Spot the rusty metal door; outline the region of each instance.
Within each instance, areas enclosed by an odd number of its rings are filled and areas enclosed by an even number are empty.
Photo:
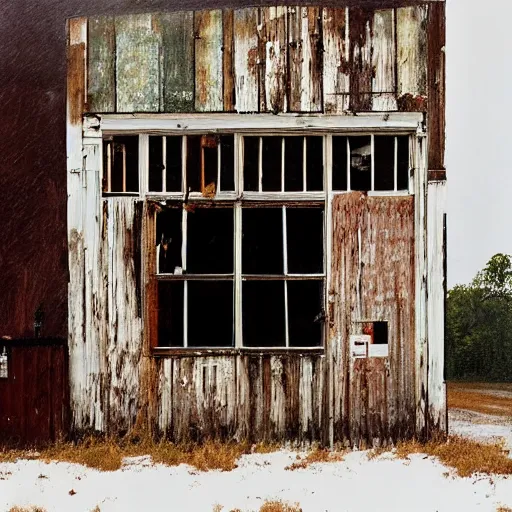
[[[408,435],[415,430],[414,322],[415,287],[414,226],[414,200],[412,196],[390,197],[371,197],[358,192],[334,196],[332,208],[332,258],[330,288],[330,347],[333,369],[334,438],[339,440],[348,438],[352,444],[358,445],[386,443]]]

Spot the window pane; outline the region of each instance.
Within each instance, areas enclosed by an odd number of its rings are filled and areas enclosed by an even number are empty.
[[[333,136],[332,143],[332,189],[336,191],[347,191],[347,137],[337,136]]]
[[[394,145],[395,137],[391,136],[374,136],[375,162],[375,174],[374,178],[375,182],[375,190],[382,190],[387,191],[394,190]]]
[[[166,208],[158,214],[156,226],[157,264],[157,271],[160,273],[180,273],[182,266],[182,208]]]
[[[201,135],[195,135],[193,136],[187,136],[187,173],[186,171],[187,179],[187,189],[193,192],[200,192],[201,188]]]
[[[227,347],[234,346],[234,317],[233,296],[234,292],[233,281],[188,281],[188,347]]]
[[[180,282],[158,281],[158,345],[169,347],[183,347],[183,318],[184,312],[183,308],[184,290],[184,283]]]
[[[295,274],[323,273],[323,225],[324,221],[323,216],[323,210],[319,208],[287,208],[286,213],[287,235],[288,273]]]
[[[182,136],[168,136],[166,139],[166,186],[167,192],[178,192],[182,191]]]
[[[131,136],[116,136],[104,141],[103,153],[104,169],[103,175],[104,179],[103,188],[104,192],[138,192],[139,188],[138,167],[138,135]]]
[[[324,314],[323,309],[323,283],[320,281],[288,281],[288,321],[289,343],[290,347],[307,347],[320,346],[322,343],[323,321]]]
[[[259,137],[244,137],[244,188],[245,191],[259,191]]]
[[[262,191],[281,191],[281,180],[282,158],[282,137],[263,137],[262,172]]]
[[[201,190],[204,195],[209,197],[215,195],[217,187],[218,173],[218,147],[220,140],[218,137],[210,135],[205,135],[201,137],[202,155],[202,173],[201,180],[202,186]]]
[[[350,171],[351,185],[351,190],[366,191],[371,190],[371,136],[358,136],[349,138],[351,155],[351,167]]]
[[[186,269],[188,274],[226,274],[233,273],[234,227],[234,217],[232,208],[198,208],[187,214],[187,262]]]
[[[285,143],[285,191],[303,191],[303,164],[304,142],[304,138],[296,136],[284,137]]]
[[[224,191],[235,191],[234,170],[234,161],[235,157],[234,148],[234,135],[225,135],[220,137],[221,149],[221,181],[220,188]]]
[[[284,281],[247,281],[242,283],[242,299],[243,345],[250,347],[286,347],[285,330]]]
[[[307,166],[307,191],[324,191],[324,178],[323,155],[323,137],[317,136],[306,137],[307,151],[307,156],[306,160]]]
[[[283,274],[283,238],[282,229],[283,225],[281,208],[244,208],[242,211],[242,272],[245,274]]]
[[[149,151],[148,188],[150,192],[163,192],[163,178],[162,180],[164,164],[163,163],[163,138],[160,136],[149,136]]]
[[[398,190],[408,190],[409,186],[409,137],[407,136],[397,136],[398,142],[398,159],[397,182],[397,186]]]

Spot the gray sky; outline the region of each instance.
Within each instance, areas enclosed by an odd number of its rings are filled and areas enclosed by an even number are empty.
[[[512,200],[512,146],[510,121],[512,112],[512,27],[511,23],[512,3],[508,0],[447,0],[447,145],[446,162],[448,182],[448,286],[469,282],[496,252],[512,253],[512,235],[510,227]]]

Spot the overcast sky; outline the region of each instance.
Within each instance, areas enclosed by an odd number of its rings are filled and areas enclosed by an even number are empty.
[[[447,0],[447,145],[446,162],[448,181],[448,285],[467,283],[492,255],[498,252],[512,253],[512,146],[510,122],[512,118],[512,28],[511,20],[512,6],[511,0]]]

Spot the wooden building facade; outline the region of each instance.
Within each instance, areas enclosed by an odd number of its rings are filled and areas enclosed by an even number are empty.
[[[74,18],[68,20],[68,85],[67,106],[70,400],[73,429],[122,433],[141,427],[179,441],[205,438],[313,441],[358,445],[381,444],[446,429],[446,407],[443,369],[445,272],[444,68],[445,4],[441,1],[405,1],[384,6],[275,6]]]

